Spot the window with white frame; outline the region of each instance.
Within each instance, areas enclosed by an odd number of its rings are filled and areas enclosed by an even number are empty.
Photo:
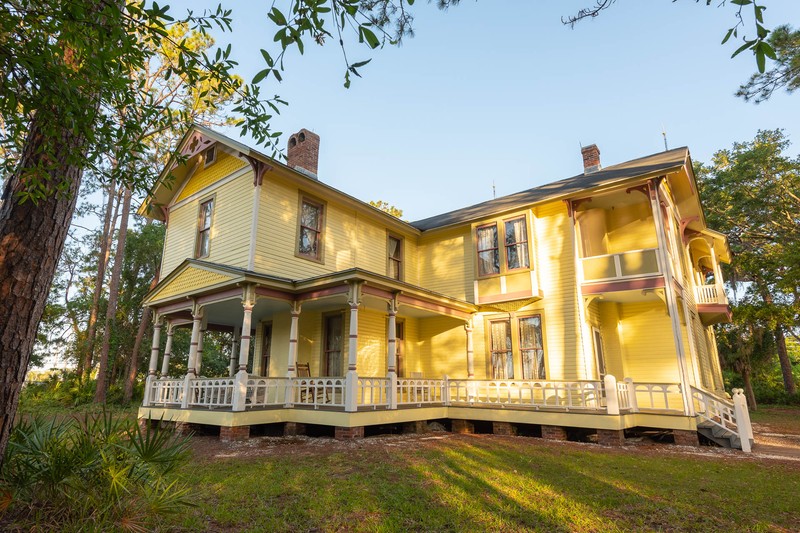
[[[210,252],[210,237],[213,215],[214,200],[212,198],[200,204],[200,208],[199,212],[195,256],[197,258],[203,258],[208,256]]]
[[[544,355],[544,347],[542,331],[542,324],[541,315],[534,315],[534,316],[519,318],[518,322],[519,336],[519,346],[522,363],[522,379],[542,380],[546,379],[546,373]]]
[[[490,225],[482,226],[477,228],[477,245],[478,267],[478,275],[483,276],[500,273],[500,266],[497,227],[495,223]]]
[[[398,280],[402,279],[403,244],[403,239],[395,236],[389,235],[387,240],[388,268],[388,273],[389,277]]]
[[[491,369],[492,379],[514,379],[514,372],[511,329],[511,321],[508,319],[504,320],[490,321],[491,351]]]
[[[504,241],[506,260],[506,265],[508,270],[529,268],[530,264],[529,260],[526,216],[521,216],[504,222],[505,237]]]

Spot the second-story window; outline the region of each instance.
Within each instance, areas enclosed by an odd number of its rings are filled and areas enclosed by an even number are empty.
[[[211,199],[200,204],[195,256],[197,258],[203,258],[209,256],[210,246],[210,234],[212,222],[214,200]]]
[[[479,276],[483,276],[500,273],[500,268],[497,229],[496,224],[492,224],[477,228],[477,240],[478,272]]]
[[[300,256],[316,260],[322,260],[322,247],[323,205],[304,198],[301,202],[299,227],[298,248],[297,252]]]
[[[526,218],[523,216],[515,219],[505,221],[505,240],[506,262],[508,270],[529,268],[528,240],[527,235]]]
[[[402,279],[403,244],[403,239],[392,236],[388,236],[387,246],[388,260],[388,273],[389,277],[398,280]]]

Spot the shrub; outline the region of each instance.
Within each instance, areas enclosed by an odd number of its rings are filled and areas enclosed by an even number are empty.
[[[188,457],[188,441],[167,430],[140,429],[134,420],[117,418],[106,412],[94,415],[87,415],[81,420],[73,419],[63,420],[35,418],[18,424],[12,433],[0,475],[0,529],[68,531],[106,530],[149,531],[158,526],[161,516],[179,511],[189,505],[188,489],[169,477],[170,473]]]

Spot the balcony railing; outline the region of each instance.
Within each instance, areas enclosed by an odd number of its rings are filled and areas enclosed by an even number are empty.
[[[729,304],[723,288],[718,285],[701,285],[695,287],[695,299],[697,304]]]
[[[613,254],[586,257],[581,260],[583,275],[583,281],[590,282],[634,278],[660,274],[662,269],[658,258],[657,249],[643,249]]]

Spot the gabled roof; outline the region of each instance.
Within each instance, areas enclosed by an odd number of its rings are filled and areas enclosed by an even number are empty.
[[[680,170],[689,158],[688,147],[681,147],[614,165],[592,173],[579,175],[537,187],[410,223],[418,229],[424,231],[467,222],[533,204],[571,196],[585,191],[634,179],[670,173]]]

